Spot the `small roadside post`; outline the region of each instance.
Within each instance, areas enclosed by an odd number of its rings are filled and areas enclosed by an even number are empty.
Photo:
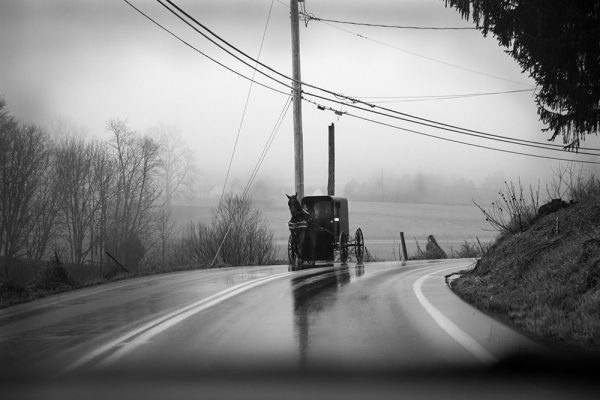
[[[401,247],[402,261],[407,261],[408,259],[407,252],[404,235],[404,232],[400,232]]]

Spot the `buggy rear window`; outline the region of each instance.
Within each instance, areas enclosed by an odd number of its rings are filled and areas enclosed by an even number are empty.
[[[328,220],[332,218],[332,202],[326,199],[322,200],[318,200],[313,202],[312,201],[306,204],[308,210],[312,215],[318,219],[326,219]]]

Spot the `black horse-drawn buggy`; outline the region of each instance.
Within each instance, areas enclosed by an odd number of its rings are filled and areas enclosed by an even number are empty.
[[[290,234],[288,242],[288,257],[290,265],[289,269],[293,271],[300,267],[303,263],[314,264],[317,260],[330,262],[334,261],[334,251],[339,252],[339,259],[343,264],[347,261],[349,248],[353,246],[356,261],[361,263],[364,255],[364,242],[362,230],[358,227],[353,239],[349,239],[348,201],[344,198],[329,196],[308,196],[303,198],[301,202],[297,200],[297,195],[290,196],[286,194],[291,215],[289,223]]]

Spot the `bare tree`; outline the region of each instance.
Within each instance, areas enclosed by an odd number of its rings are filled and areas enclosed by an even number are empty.
[[[178,196],[190,193],[194,184],[194,179],[197,172],[193,159],[193,152],[189,149],[181,136],[179,128],[163,124],[160,124],[149,131],[152,137],[156,138],[160,146],[160,151],[158,167],[158,174],[160,181],[164,202],[168,208],[171,206],[172,200]]]
[[[577,167],[573,162],[566,164],[560,164],[557,168],[552,170],[554,175],[550,183],[546,185],[546,189],[549,199],[561,199],[577,201],[583,201],[588,200],[593,197],[597,197],[600,193],[600,180],[591,173],[585,173],[582,166]]]
[[[137,264],[142,257],[133,257],[133,248],[140,250],[140,236],[147,235],[150,229],[151,217],[151,212],[160,193],[155,177],[158,164],[159,146],[151,139],[147,137],[138,137],[134,131],[128,128],[125,122],[113,120],[108,124],[113,133],[111,144],[115,152],[116,164],[116,184],[113,210],[112,247],[118,257],[131,256],[130,263]],[[125,247],[129,247],[126,255]]]
[[[71,261],[75,263],[82,263],[91,249],[91,233],[94,217],[97,210],[97,203],[94,197],[94,189],[92,156],[93,146],[85,143],[82,139],[69,138],[63,141],[58,147],[56,157],[56,173],[61,195],[61,208],[70,250]]]
[[[0,253],[8,257],[14,257],[20,255],[26,244],[33,225],[34,215],[32,211],[33,204],[48,161],[47,137],[40,129],[34,126],[17,124],[4,109],[4,103],[0,101],[0,165],[1,169],[0,186]]]
[[[58,231],[56,222],[58,216],[61,197],[56,174],[56,148],[51,148],[48,163],[39,184],[38,189],[32,207],[33,226],[28,239],[27,246],[27,254],[29,259],[40,260],[46,256],[48,244],[54,239]]]
[[[173,267],[177,257],[174,257],[174,241],[177,229],[172,217],[171,209],[164,204],[156,209],[152,218],[153,224],[153,228],[151,232],[150,249],[145,255],[145,260],[152,264],[158,265],[159,269]]]
[[[95,215],[93,219],[90,238],[91,246],[91,261],[103,264],[108,232],[109,223],[110,205],[115,195],[115,183],[114,183],[116,167],[115,160],[110,151],[106,143],[98,142],[93,145],[91,153],[92,161],[93,177],[92,177],[95,208]]]

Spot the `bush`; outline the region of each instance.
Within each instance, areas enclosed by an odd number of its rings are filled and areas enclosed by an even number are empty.
[[[485,209],[474,201],[473,202],[483,213],[487,222],[502,234],[512,234],[526,231],[536,219],[540,204],[540,191],[539,184],[535,191],[529,186],[529,193],[526,193],[520,180],[517,185],[513,181],[505,182],[505,189],[499,191],[500,199],[491,203],[491,208]],[[591,174],[585,178],[582,168],[576,169],[571,163],[565,166],[561,165],[554,173],[554,178],[546,185],[547,199],[567,199],[576,202],[582,202],[595,199],[600,199],[600,180]]]
[[[461,245],[459,249],[456,253],[456,257],[459,258],[474,258],[479,257],[481,256],[481,252],[480,250],[475,243],[471,243],[465,240]]]
[[[222,201],[221,206],[214,211],[213,219],[210,224],[197,223],[189,225],[181,242],[181,249],[195,264],[211,264],[218,253],[217,260],[219,264],[236,265],[250,265],[273,264],[276,257],[276,249],[273,239],[273,235],[264,219],[248,197],[236,195],[228,195]]]
[[[500,199],[491,203],[491,208],[485,209],[474,201],[473,202],[481,211],[484,215],[487,222],[495,229],[504,234],[510,234],[524,231],[531,225],[535,218],[539,207],[539,185],[535,192],[531,186],[527,195],[520,180],[516,186],[514,182],[505,182],[505,189],[499,191]]]
[[[573,163],[565,165],[560,165],[557,169],[553,171],[554,176],[551,182],[545,186],[549,199],[565,199],[572,200],[576,202],[581,202],[600,197],[600,180],[592,175],[585,177],[583,171],[583,167],[576,169]]]
[[[30,284],[31,288],[35,290],[41,290],[51,292],[65,290],[71,288],[74,284],[69,277],[65,269],[59,265],[49,265],[43,269],[35,276]]]

